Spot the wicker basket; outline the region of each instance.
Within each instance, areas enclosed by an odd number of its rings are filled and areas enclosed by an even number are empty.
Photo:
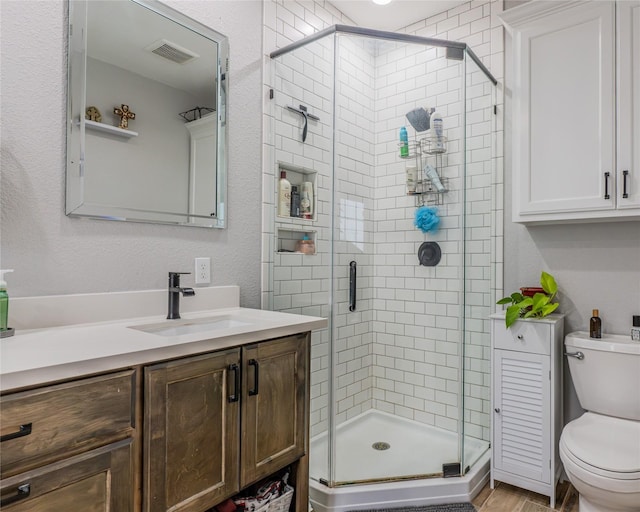
[[[280,496],[268,502],[268,512],[289,512],[294,492],[293,488],[287,485],[285,488],[285,492]]]

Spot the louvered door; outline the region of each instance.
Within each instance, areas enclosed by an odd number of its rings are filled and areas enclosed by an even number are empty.
[[[550,394],[550,359],[545,355],[504,350],[494,350],[494,468],[541,482],[550,483],[551,479],[550,470],[551,463],[550,454],[551,428],[549,398]]]

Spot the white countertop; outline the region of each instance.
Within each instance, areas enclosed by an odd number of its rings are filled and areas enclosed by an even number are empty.
[[[164,316],[155,316],[19,331],[14,336],[0,340],[0,392],[138,365],[232,347],[327,327],[327,320],[323,318],[236,307],[182,313],[182,320],[223,317],[236,320],[239,325],[174,336],[165,336],[129,328],[135,326],[173,322],[177,325],[182,321],[167,321]]]

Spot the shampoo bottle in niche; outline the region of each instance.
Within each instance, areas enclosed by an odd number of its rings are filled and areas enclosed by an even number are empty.
[[[280,177],[278,188],[278,204],[277,215],[283,217],[290,217],[291,201],[291,186],[290,182],[286,178],[286,172],[281,170]]]
[[[0,270],[0,337],[6,337],[14,335],[14,330],[8,326],[8,320],[9,298],[7,291],[7,285],[3,274],[13,272],[12,268],[6,270]]]
[[[402,126],[400,130],[399,136],[400,140],[400,157],[406,157],[409,155],[408,134],[405,126]]]
[[[443,127],[443,122],[442,115],[436,111],[431,114],[430,121],[431,143],[430,150],[434,152],[444,152],[445,150]]]
[[[311,219],[313,214],[313,183],[308,181],[303,183],[302,189],[301,204],[301,210],[302,216],[306,219]]]
[[[298,187],[294,185],[291,188],[291,202],[290,213],[291,217],[301,217],[300,204],[300,195],[298,191]]]
[[[595,308],[592,312],[592,316],[590,319],[590,326],[589,330],[591,338],[601,338],[602,336],[601,324],[601,320],[599,316],[599,310]]]

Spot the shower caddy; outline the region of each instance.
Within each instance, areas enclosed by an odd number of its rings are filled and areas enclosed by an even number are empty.
[[[446,146],[448,139],[443,136],[444,147],[440,149],[432,148],[431,138],[428,131],[427,136],[408,141],[408,155],[399,157],[405,160],[409,160],[414,159],[418,170],[418,177],[415,192],[409,192],[406,194],[415,196],[415,204],[417,208],[421,206],[430,205],[439,206],[444,204],[444,194],[449,191],[449,179],[441,175],[440,172],[443,168],[443,156],[447,151]],[[446,190],[439,192],[434,186],[431,181],[426,175],[424,168],[430,161],[434,163],[434,167],[438,173],[441,182]],[[402,142],[397,145],[402,147]]]

